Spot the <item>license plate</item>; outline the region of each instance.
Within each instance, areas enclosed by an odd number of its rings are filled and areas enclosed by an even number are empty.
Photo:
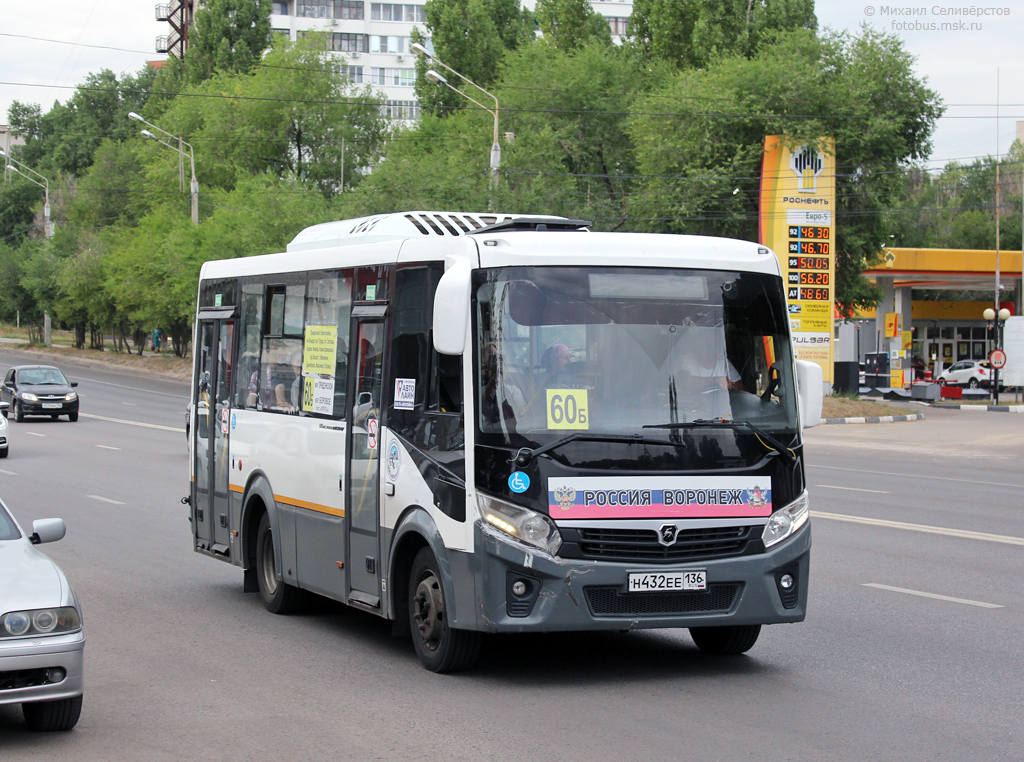
[[[707,589],[706,570],[691,570],[683,572],[649,573],[629,573],[628,578],[628,592],[694,591],[703,591]]]
[[[42,409],[59,409],[62,407],[62,403],[42,403]]]

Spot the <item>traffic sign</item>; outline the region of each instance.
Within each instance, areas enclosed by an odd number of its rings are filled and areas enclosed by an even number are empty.
[[[989,356],[989,361],[993,368],[997,370],[1001,369],[1006,365],[1007,359],[1006,353],[1000,349],[993,349]]]
[[[368,419],[366,424],[367,428],[367,443],[368,449],[373,450],[377,449],[378,443],[378,420],[373,418]]]

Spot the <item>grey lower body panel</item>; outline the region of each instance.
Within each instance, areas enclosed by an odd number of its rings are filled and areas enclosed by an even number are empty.
[[[476,554],[450,551],[454,584],[459,605],[456,627],[489,632],[541,632],[777,624],[804,621],[806,614],[811,535],[809,523],[778,546],[760,554],[677,564],[617,563],[554,558],[512,540],[476,522]],[[656,593],[627,593],[627,577],[630,572],[664,572],[706,569],[708,590],[703,592]],[[527,615],[510,615],[509,584],[521,577],[540,589]],[[776,579],[785,571],[796,579],[795,604],[791,596],[787,609]]]

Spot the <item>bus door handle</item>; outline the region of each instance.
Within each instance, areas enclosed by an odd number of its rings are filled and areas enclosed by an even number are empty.
[[[395,484],[392,482],[385,482],[385,496],[395,496]]]

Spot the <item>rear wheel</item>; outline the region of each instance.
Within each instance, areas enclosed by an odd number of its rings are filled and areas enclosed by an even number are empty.
[[[19,402],[15,401],[14,407],[15,419],[16,422],[23,422],[25,416],[21,405]]]
[[[305,591],[278,580],[274,547],[274,541],[268,514],[264,513],[261,519],[257,533],[256,557],[257,577],[260,594],[266,609],[276,614],[287,614],[301,609],[306,603]]]
[[[69,421],[71,422],[75,422],[78,420],[79,414],[78,412],[68,413]],[[55,418],[58,416],[54,416]]]
[[[411,632],[416,652],[425,668],[436,673],[453,672],[471,668],[478,660],[482,637],[480,632],[454,629],[449,626],[447,606],[437,562],[431,550],[425,546],[417,554],[412,565],[409,581],[409,616]]]
[[[70,698],[50,701],[23,703],[22,708],[26,723],[32,731],[66,731],[72,729],[79,720],[83,699],[80,695]]]
[[[745,653],[755,644],[761,629],[761,625],[752,625],[740,626],[709,627],[689,627],[690,634],[695,643],[702,652],[714,655],[735,655]]]

